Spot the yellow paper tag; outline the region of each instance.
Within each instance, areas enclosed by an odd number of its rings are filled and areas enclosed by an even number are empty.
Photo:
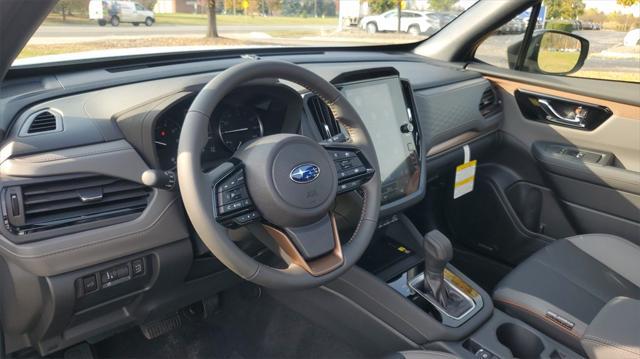
[[[464,163],[456,167],[456,171],[454,187],[454,191],[453,198],[456,199],[464,195],[473,191],[474,185],[475,175],[477,163],[477,160],[473,160]]]

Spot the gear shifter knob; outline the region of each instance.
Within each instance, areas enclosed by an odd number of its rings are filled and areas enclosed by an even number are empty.
[[[425,257],[425,270],[432,273],[442,273],[444,270],[447,263],[453,259],[453,249],[450,240],[438,230],[433,230],[425,235],[423,245]]]
[[[444,279],[444,271],[447,264],[453,257],[453,249],[450,240],[438,230],[433,230],[425,236],[423,245],[425,260],[424,288],[430,290],[434,298],[440,303],[443,308],[447,308],[450,302],[448,289]]]

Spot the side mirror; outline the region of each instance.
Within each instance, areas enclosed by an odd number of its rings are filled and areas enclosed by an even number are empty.
[[[554,30],[544,30],[534,32],[529,48],[527,50],[524,62],[521,70],[529,72],[559,75],[569,74],[578,71],[583,65],[587,57],[589,50],[589,41],[581,36],[566,32]],[[509,68],[514,69],[520,52],[522,41],[509,46],[507,51]]]

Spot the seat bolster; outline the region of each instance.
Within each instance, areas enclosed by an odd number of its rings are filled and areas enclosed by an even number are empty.
[[[582,339],[582,345],[589,358],[594,359],[617,358],[640,358],[640,301],[634,299],[623,297],[616,297],[606,304],[593,320]]]
[[[640,287],[640,246],[620,237],[606,234],[586,234],[567,238],[566,240],[570,242],[578,248],[602,264],[618,274],[636,286]]]

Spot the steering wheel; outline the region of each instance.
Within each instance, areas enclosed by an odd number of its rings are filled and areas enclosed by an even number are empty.
[[[197,95],[186,114],[179,141],[177,168],[181,196],[188,215],[197,233],[208,248],[224,265],[244,279],[269,288],[288,289],[316,287],[334,279],[342,274],[356,263],[367,247],[377,226],[380,198],[380,179],[376,155],[369,135],[360,117],[351,105],[333,85],[307,69],[291,63],[280,61],[257,60],[233,66],[213,78]],[[204,173],[201,167],[201,150],[206,144],[210,117],[220,101],[233,90],[248,81],[262,78],[278,78],[296,83],[319,96],[329,107],[335,118],[348,132],[348,141],[318,143],[305,136],[290,134],[277,134],[256,139],[241,146],[230,160],[210,171]],[[261,263],[244,252],[230,238],[228,228],[235,228],[246,225],[263,232],[262,241],[282,258],[287,266],[283,269]],[[352,237],[344,243],[340,240],[332,208],[337,194],[359,189],[363,195],[363,205],[359,222]]]

